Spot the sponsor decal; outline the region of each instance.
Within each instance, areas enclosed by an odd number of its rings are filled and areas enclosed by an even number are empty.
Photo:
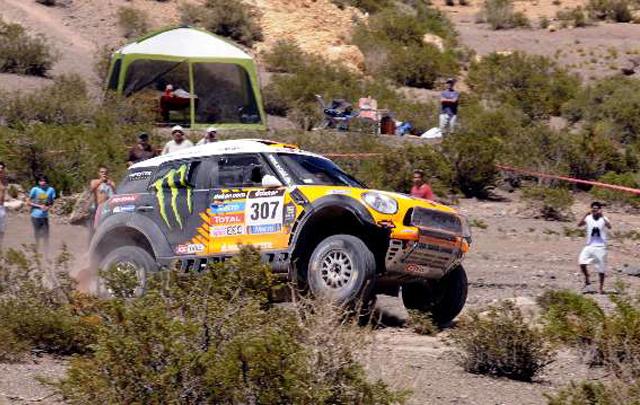
[[[351,194],[351,190],[345,189],[335,189],[331,190],[328,190],[326,194],[331,195],[349,195]]]
[[[132,194],[130,195],[123,195],[112,197],[112,198],[108,200],[109,205],[115,205],[125,203],[129,203],[134,202],[138,199],[139,195],[137,194]]]
[[[292,183],[291,178],[288,173],[282,166],[274,156],[274,155],[269,154],[268,157],[269,161],[271,162],[274,167],[282,177],[287,185],[291,185]]]
[[[284,219],[284,223],[288,223],[287,224],[291,223],[295,220],[296,214],[296,208],[294,204],[289,203],[285,206]]]
[[[420,266],[416,264],[407,264],[405,268],[405,269],[407,272],[418,273],[422,273],[426,271],[425,269],[424,269]]]
[[[239,213],[243,213],[245,209],[245,202],[234,202],[232,203],[225,203],[211,204],[210,208],[212,214],[218,214]]]
[[[214,201],[225,200],[229,200],[242,199],[246,198],[247,194],[247,192],[221,192],[214,195],[213,198]]]
[[[239,250],[241,245],[239,244],[223,244],[221,247],[221,252],[234,252]],[[273,248],[273,243],[271,242],[259,242],[257,243],[252,243],[251,245],[257,248],[262,249],[269,249]]]
[[[147,170],[143,171],[140,171],[128,174],[128,180],[131,181],[136,181],[143,180],[148,178],[152,175],[152,171]]]
[[[229,226],[216,226],[210,228],[210,237],[217,237],[236,236],[245,234],[245,229],[244,225],[233,225]]]
[[[205,245],[201,244],[180,244],[182,245],[178,245],[175,249],[175,253],[180,255],[187,254],[191,254],[204,253],[205,249]]]
[[[213,216],[211,218],[212,225],[236,224],[240,224],[244,223],[245,217],[244,213],[235,213],[237,214],[232,214]]]
[[[183,164],[177,169],[171,169],[163,178],[159,179],[154,183],[156,191],[156,196],[159,208],[160,214],[168,228],[172,228],[167,211],[167,202],[172,210],[175,222],[179,225],[180,229],[183,229],[182,217],[178,205],[178,199],[180,194],[185,195],[188,214],[191,214],[193,209],[192,192],[192,187],[187,184],[187,173],[189,173],[191,168],[191,164]],[[165,198],[165,190],[167,186],[170,191],[171,198],[168,203]]]
[[[276,233],[280,232],[282,228],[282,225],[278,223],[279,224],[271,224],[259,225],[247,226],[248,234],[253,235],[265,234]]]
[[[124,205],[122,206],[117,206],[113,208],[112,212],[115,214],[115,213],[134,212],[135,210],[135,205]]]

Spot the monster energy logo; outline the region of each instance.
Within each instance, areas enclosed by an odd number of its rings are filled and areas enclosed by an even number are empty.
[[[170,203],[171,208],[176,221],[180,228],[183,229],[182,217],[178,208],[178,204],[179,190],[186,190],[186,203],[189,216],[193,211],[192,200],[192,188],[187,181],[187,174],[190,169],[191,164],[183,164],[177,169],[172,169],[163,177],[155,181],[156,196],[158,203],[160,214],[168,227],[172,227],[167,214],[167,202],[165,196],[165,190],[168,188],[171,194]]]

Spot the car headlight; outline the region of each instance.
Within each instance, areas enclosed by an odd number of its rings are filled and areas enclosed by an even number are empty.
[[[392,198],[386,195],[378,193],[373,192],[363,193],[362,197],[365,202],[368,206],[381,213],[386,214],[393,214],[397,213],[398,209],[398,205],[396,201]]]

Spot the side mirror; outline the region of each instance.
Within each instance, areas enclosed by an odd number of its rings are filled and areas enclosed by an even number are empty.
[[[267,174],[262,179],[262,187],[265,188],[275,188],[282,187],[283,185],[275,176]]]

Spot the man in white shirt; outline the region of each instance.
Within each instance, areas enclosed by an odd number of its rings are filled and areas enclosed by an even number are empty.
[[[197,142],[196,146],[198,146],[210,143],[216,142],[218,141],[217,136],[217,128],[213,127],[209,127],[206,132],[205,136],[200,140]]]
[[[596,201],[591,204],[591,212],[587,213],[577,226],[586,226],[586,245],[582,250],[579,257],[579,263],[581,270],[585,277],[585,285],[584,292],[589,292],[590,280],[587,265],[592,265],[596,266],[599,276],[599,292],[604,295],[604,283],[606,271],[606,256],[607,230],[612,228],[609,219],[602,215],[602,204]]]
[[[173,140],[166,143],[162,151],[162,155],[171,153],[188,148],[193,147],[193,143],[187,139],[185,137],[183,128],[179,125],[177,125],[172,128],[172,132]]]

